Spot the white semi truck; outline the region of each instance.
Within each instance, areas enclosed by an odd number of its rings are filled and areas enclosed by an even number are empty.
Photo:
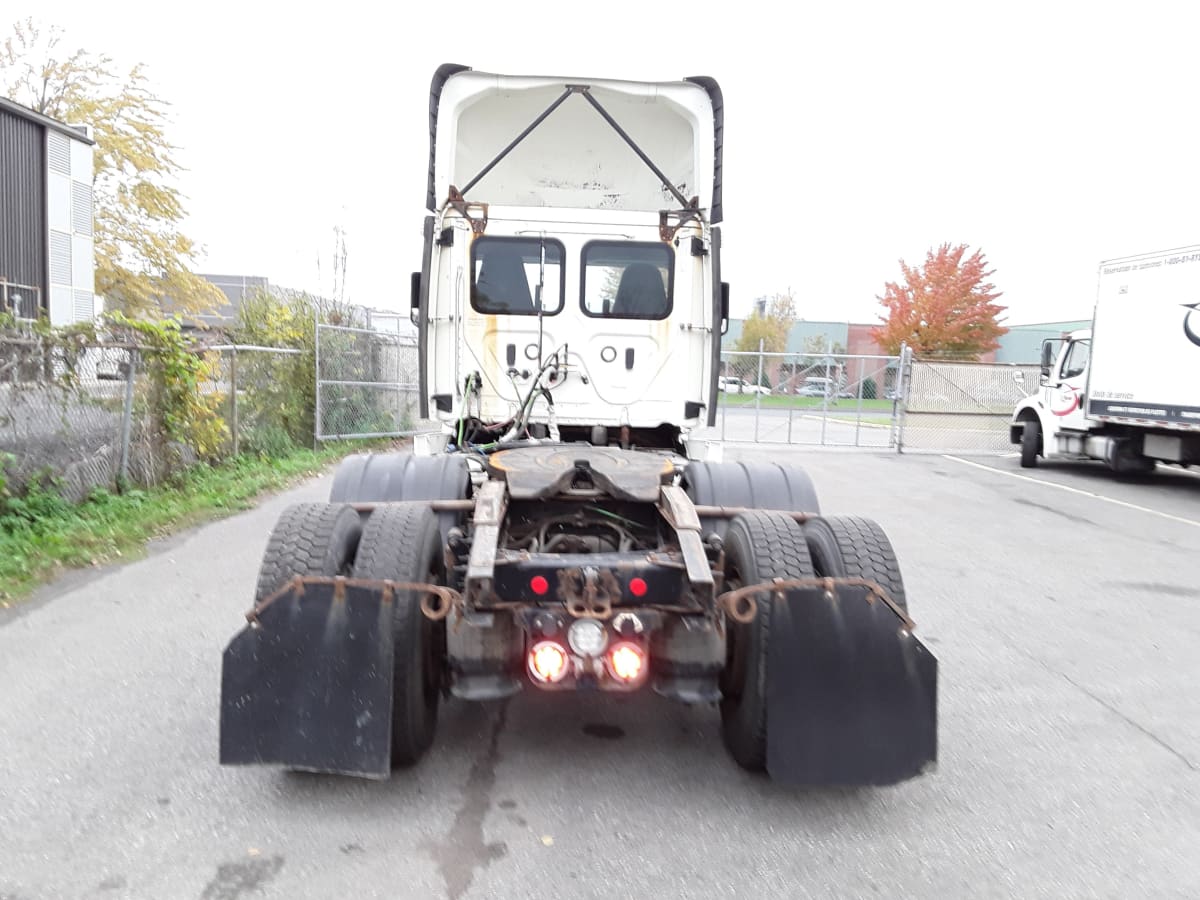
[[[1016,406],[1009,436],[1021,449],[1021,466],[1036,467],[1038,459],[1101,460],[1119,474],[1147,473],[1159,462],[1188,466],[1200,462],[1200,246],[1196,246],[1101,262],[1093,328],[1043,343],[1041,389]]]
[[[921,774],[936,762],[937,660],[913,634],[899,563],[884,530],[867,518],[821,514],[813,484],[789,454],[770,461],[721,461],[718,446],[690,437],[691,430],[716,420],[721,336],[728,316],[728,293],[720,274],[723,101],[717,82],[707,76],[662,83],[488,74],[450,65],[434,73],[429,104],[430,153],[422,266],[412,281],[413,318],[419,333],[421,414],[440,418],[442,429],[415,439],[413,451],[354,456],[341,463],[328,502],[299,504],[284,511],[267,544],[249,624],[227,647],[222,669],[221,760],[382,778],[430,750],[440,701],[501,702],[521,691],[652,692],[679,702],[719,706],[725,744],[738,765],[799,784],[889,784]]]

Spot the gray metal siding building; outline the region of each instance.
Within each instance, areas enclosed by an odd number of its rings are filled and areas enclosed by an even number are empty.
[[[92,174],[93,142],[86,128],[69,126],[0,97],[0,309],[26,319],[45,315],[56,325],[92,318],[95,312]]]

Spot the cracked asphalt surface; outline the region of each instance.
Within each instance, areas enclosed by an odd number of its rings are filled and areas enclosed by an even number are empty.
[[[941,660],[940,769],[897,788],[853,791],[784,789],[738,770],[721,747],[716,710],[684,708],[656,698],[524,694],[503,705],[448,704],[433,751],[419,766],[379,783],[216,765],[220,651],[242,622],[269,530],[285,504],[325,497],[329,478],[315,480],[240,515],[166,540],[139,563],[66,578],[23,606],[0,613],[0,899],[77,898],[438,897],[980,897],[1200,897],[1200,634],[1200,479],[1179,472],[1125,484],[1090,466],[1019,470],[1014,460],[795,451],[815,479],[825,510],[879,518],[897,546],[919,633]]]

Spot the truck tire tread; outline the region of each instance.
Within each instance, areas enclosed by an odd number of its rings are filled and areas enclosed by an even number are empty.
[[[832,533],[843,561],[846,576],[863,578],[875,581],[886,590],[897,605],[907,613],[907,600],[897,556],[888,537],[880,525],[872,519],[855,516],[826,517],[825,521]]]
[[[1041,424],[1036,418],[1026,418],[1024,422],[1024,427],[1020,444],[1020,464],[1022,468],[1035,468],[1038,464],[1038,457],[1041,450]]]
[[[354,509],[346,505],[321,503],[303,503],[289,506],[279,518],[270,536],[260,568],[256,589],[256,601],[261,602],[295,576],[333,576],[349,574],[361,533],[360,519]]]
[[[395,767],[414,764],[432,745],[437,722],[440,665],[444,633],[420,612],[420,593],[413,591],[397,591],[394,597],[393,620],[393,694],[391,759]],[[354,570],[355,578],[420,582],[437,575],[441,546],[437,516],[425,502],[415,501],[378,506],[370,515],[364,529]]]
[[[727,747],[737,763],[747,770],[760,771],[765,767],[767,735],[767,654],[770,630],[770,597],[760,597],[756,618],[747,625],[730,625],[743,645],[740,660],[746,671],[730,675],[741,676],[740,695],[725,697],[721,703],[723,735]],[[732,521],[726,540],[727,562],[731,563],[743,585],[780,578],[806,578],[815,575],[803,529],[793,517],[783,512],[757,510],[742,513]]]

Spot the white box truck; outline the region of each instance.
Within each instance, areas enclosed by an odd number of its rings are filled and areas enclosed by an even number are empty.
[[[1200,462],[1200,248],[1196,246],[1101,262],[1093,328],[1043,343],[1040,390],[1016,407],[1010,429],[1010,440],[1021,447],[1021,466],[1036,467],[1038,459],[1100,459],[1118,473],[1148,472],[1159,462],[1188,466]]]

